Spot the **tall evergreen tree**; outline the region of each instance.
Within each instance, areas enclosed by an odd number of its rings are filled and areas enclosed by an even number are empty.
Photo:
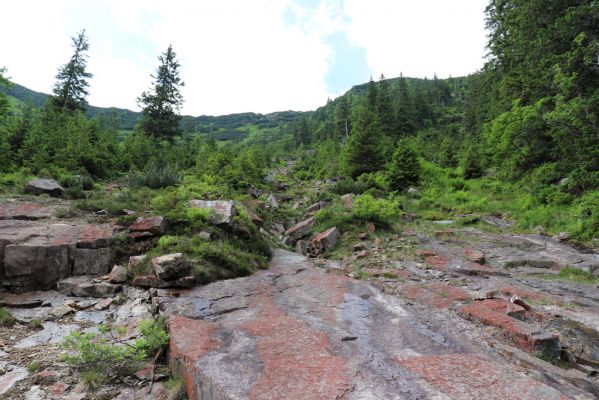
[[[372,77],[371,77],[368,84],[367,91],[367,105],[370,111],[374,112],[375,114],[377,110],[378,96],[378,90],[377,86]]]
[[[399,135],[402,136],[408,135],[414,132],[415,127],[413,102],[409,92],[406,80],[402,73],[400,76],[397,90],[396,101],[396,130]]]
[[[384,167],[384,158],[381,149],[381,137],[382,135],[380,123],[375,113],[371,111],[368,106],[361,105],[357,112],[352,132],[344,148],[344,164],[346,173],[353,178],[355,178],[365,173],[374,172],[380,170]]]
[[[87,89],[89,85],[88,80],[94,76],[86,71],[87,57],[86,53],[89,48],[88,40],[85,34],[85,30],[81,30],[76,36],[72,37],[74,52],[69,62],[59,68],[53,90],[53,94],[50,99],[50,106],[57,111],[65,111],[69,112],[80,111],[84,111],[86,107],[86,97],[88,93]]]
[[[138,104],[143,108],[142,112],[141,129],[149,136],[173,141],[175,136],[180,133],[180,123],[181,117],[179,113],[183,102],[183,98],[180,92],[180,87],[185,86],[179,75],[179,69],[180,65],[170,44],[167,51],[158,57],[160,64],[156,71],[156,75],[151,75],[154,80],[150,91],[144,91],[138,99]]]
[[[381,73],[380,79],[378,83],[378,93],[376,101],[376,108],[378,117],[380,121],[382,130],[384,134],[389,135],[393,132],[393,114],[391,102],[389,83],[385,78],[385,76]]]
[[[339,136],[345,138],[349,136],[351,130],[350,121],[350,106],[346,95],[339,97],[338,102],[335,109],[335,121],[336,131]]]

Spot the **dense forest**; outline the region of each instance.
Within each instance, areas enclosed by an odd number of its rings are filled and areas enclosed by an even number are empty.
[[[587,242],[599,237],[599,4],[595,1],[492,0],[485,11],[489,36],[487,61],[481,70],[466,77],[420,79],[405,77],[381,78],[357,86],[311,113],[285,112],[263,115],[250,113],[218,117],[180,117],[179,64],[171,46],[162,54],[150,89],[139,96],[141,113],[88,106],[85,100],[90,75],[86,70],[87,37],[83,31],[73,38],[74,56],[59,70],[53,94],[47,97],[7,81],[8,71],[2,71],[0,101],[0,186],[16,189],[31,175],[55,177],[68,187],[71,197],[88,198],[95,182],[128,176],[131,184],[158,189],[176,184],[212,197],[246,196],[248,189],[263,188],[266,171],[288,160],[296,160],[293,177],[301,181],[335,179],[340,189],[363,195],[375,207],[398,203],[402,212],[419,211],[428,219],[485,213],[502,214],[514,219],[520,228],[551,233],[566,232],[574,239]],[[419,188],[419,201],[410,201],[405,192],[412,186]]]

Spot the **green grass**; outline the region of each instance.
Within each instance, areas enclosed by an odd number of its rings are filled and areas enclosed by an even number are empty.
[[[574,282],[580,284],[590,285],[599,284],[599,277],[598,277],[587,271],[572,267],[566,267],[559,272],[559,274],[551,275],[547,275],[541,276],[545,279],[552,280],[562,280]]]
[[[40,366],[40,365],[39,361],[35,360],[34,360],[27,365],[26,368],[28,371],[28,372],[33,373],[39,370]]]
[[[0,308],[0,326],[4,327],[8,327],[12,326],[16,323],[16,319],[5,309],[1,307]]]

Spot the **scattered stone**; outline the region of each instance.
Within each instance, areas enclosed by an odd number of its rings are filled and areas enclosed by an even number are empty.
[[[346,194],[341,196],[341,198],[342,206],[346,209],[352,209],[353,207],[353,194],[349,193],[351,194]]]
[[[248,215],[248,216],[252,222],[253,223],[257,226],[262,226],[264,222],[262,218],[251,210],[247,209],[246,211]]]
[[[189,276],[168,281],[159,278],[155,276],[138,276],[133,279],[133,286],[146,287],[160,288],[179,287],[188,288],[193,287],[195,283],[195,279],[193,276]]]
[[[52,308],[48,312],[48,318],[46,319],[59,319],[71,313],[75,312],[75,310],[66,304],[61,306]]]
[[[115,285],[102,281],[96,281],[94,276],[78,276],[65,279],[58,282],[58,291],[68,296],[85,297],[103,298],[115,295],[117,293],[122,290],[122,285]]]
[[[205,231],[201,231],[198,235],[198,237],[202,239],[202,240],[209,241],[212,239],[212,233],[210,232]]]
[[[308,207],[305,211],[306,214],[311,213],[312,213],[321,209],[321,204],[319,203],[315,203]]]
[[[470,297],[474,300],[483,300],[496,298],[499,293],[497,290],[488,290],[484,291],[479,291],[473,292]]]
[[[308,247],[308,253],[312,255],[318,255],[323,254],[327,251],[335,247],[336,244],[339,237],[339,233],[338,228],[334,227],[318,234],[313,238]]]
[[[36,195],[47,194],[51,196],[62,196],[64,193],[64,189],[56,180],[50,179],[35,178],[28,183],[25,188],[25,192],[30,193]]]
[[[438,220],[434,221],[431,221],[432,223],[440,225],[448,225],[453,224],[456,222],[453,220]]]
[[[568,241],[570,237],[570,235],[566,232],[560,232],[557,236],[557,240],[561,242]]]
[[[375,247],[378,249],[380,249],[382,245],[382,240],[381,238],[377,236],[375,239]]]
[[[190,205],[193,208],[205,209],[209,210],[208,221],[215,225],[227,225],[232,223],[234,218],[237,214],[236,206],[234,201],[226,200],[216,200],[212,201],[202,200],[191,200]]]
[[[148,217],[141,217],[137,218],[133,224],[129,228],[130,232],[134,232],[143,233],[148,232],[154,235],[160,236],[166,233],[166,220],[161,216],[152,216]]]
[[[519,305],[521,307],[527,311],[531,311],[532,309],[532,307],[525,301],[519,297],[515,295],[512,295],[509,300],[511,303]]]
[[[64,324],[60,324],[48,321],[43,323],[43,329],[17,342],[14,346],[15,348],[20,349],[30,348],[36,346],[48,344],[56,344],[62,341],[71,331],[80,329],[77,325]]]
[[[370,232],[374,232],[376,231],[376,227],[375,223],[371,222],[368,222],[367,227],[368,231]]]
[[[37,385],[32,385],[29,389],[24,395],[25,396],[25,400],[43,400],[46,398],[45,393],[41,388],[41,387]]]
[[[106,322],[108,318],[108,312],[100,311],[81,311],[76,313],[73,319],[78,322],[91,322],[95,324],[102,324]]]
[[[100,302],[97,300],[84,300],[76,302],[75,302],[73,306],[76,310],[84,310],[95,306]]]
[[[285,231],[285,236],[290,236],[291,240],[296,241],[308,235],[312,230],[314,223],[314,217],[311,217],[303,221],[302,221]]]
[[[118,396],[113,398],[113,400],[142,400],[140,399],[149,400],[162,400],[170,398],[168,390],[164,386],[161,382],[157,382],[153,384],[152,391],[148,393],[148,387],[146,386],[139,388],[127,388],[122,390]],[[172,397],[175,398],[180,398],[178,397]]]
[[[268,198],[267,201],[268,205],[273,209],[275,209],[275,210],[279,208],[279,204],[277,199],[275,195],[272,193],[271,193]]]
[[[359,242],[353,245],[353,250],[357,252],[358,251],[366,250],[369,246],[370,245],[366,242]]]
[[[154,233],[148,232],[132,232],[127,236],[131,239],[137,241],[141,241],[155,237]]]
[[[60,375],[57,371],[49,370],[46,369],[35,374],[33,378],[33,383],[37,385],[46,385],[54,383],[57,381]]]
[[[12,370],[12,371],[4,373],[3,375],[0,375],[0,395],[4,395],[13,389],[18,382],[26,378],[29,374],[25,368],[17,367]]]
[[[362,258],[368,257],[370,254],[368,250],[362,250],[355,254],[354,253],[353,259],[356,260]]]
[[[128,272],[129,276],[134,276],[138,265],[144,261],[147,257],[147,255],[140,255],[138,256],[133,256],[129,257],[128,266]]]
[[[420,193],[418,189],[414,187],[409,187],[407,191],[407,194],[414,198],[416,198],[420,197]]]
[[[107,298],[101,300],[95,304],[94,308],[95,310],[102,311],[108,309],[113,302],[115,300],[112,298]]]
[[[358,234],[358,239],[363,240],[367,240],[369,235],[367,232],[362,232]]]
[[[110,274],[107,279],[109,283],[114,284],[123,283],[127,281],[128,277],[128,270],[126,267],[119,265],[114,265],[112,270]]]
[[[151,261],[152,266],[155,273],[158,278],[165,280],[180,278],[187,276],[191,270],[191,266],[182,253],[174,253],[153,258]]]

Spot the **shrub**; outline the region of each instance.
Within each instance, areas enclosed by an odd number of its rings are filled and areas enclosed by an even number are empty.
[[[335,194],[342,195],[350,193],[357,194],[361,194],[365,192],[368,188],[368,187],[364,182],[360,182],[349,179],[344,179],[339,181],[329,189]]]
[[[391,164],[389,170],[389,185],[392,190],[402,190],[407,188],[408,186],[418,184],[420,177],[420,167],[416,152],[404,141],[400,141],[396,150],[393,155]]]
[[[137,171],[130,171],[128,180],[130,188],[134,188],[146,186],[152,189],[157,189],[177,185],[181,179],[181,175],[176,165],[169,164],[160,165],[154,162],[141,172]]]
[[[402,214],[402,208],[398,199],[377,199],[367,193],[359,196],[354,203],[354,208],[353,212],[355,217],[359,219],[375,222],[386,223],[401,216]]]

